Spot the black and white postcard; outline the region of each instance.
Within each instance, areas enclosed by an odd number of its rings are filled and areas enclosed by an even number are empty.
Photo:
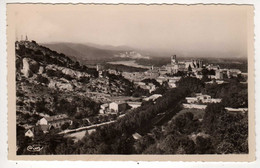
[[[254,9],[252,5],[169,5],[91,4],[7,4],[8,84],[8,133],[9,159],[18,160],[132,160],[155,161],[255,161],[254,70]]]

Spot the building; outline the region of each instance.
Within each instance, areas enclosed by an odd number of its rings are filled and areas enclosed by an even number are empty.
[[[202,109],[202,110],[206,109],[207,105],[196,104],[188,103],[190,104],[184,103],[183,102],[183,106],[184,108],[193,109]]]
[[[181,72],[187,72],[189,69],[189,67],[193,69],[198,69],[203,67],[203,63],[202,60],[193,60],[181,61],[177,61],[176,55],[172,56],[171,57],[171,71],[172,73],[176,73],[180,71]]]
[[[146,86],[146,87],[149,91],[149,93],[150,93],[156,90],[156,86],[152,83],[148,83]]]
[[[173,65],[172,72],[175,74],[180,71],[181,72],[183,72],[187,70],[185,67],[186,67],[185,64],[186,63],[180,63]]]
[[[121,102],[120,101],[116,102],[113,102],[109,104],[109,110],[111,110],[113,112],[119,112],[123,111],[127,109],[127,104],[125,102]]]
[[[187,104],[188,103],[205,103],[203,104],[210,103],[220,103],[221,101],[221,99],[217,98],[211,98],[211,96],[209,95],[204,95],[201,93],[197,93],[195,97],[186,97]]]
[[[217,65],[209,64],[209,66],[208,64],[206,68],[209,70],[216,70],[214,71],[219,70],[220,70],[220,69],[219,65]]]
[[[187,60],[189,61],[184,61],[185,67],[187,70],[190,66],[192,69],[202,68],[203,64],[202,60]]]
[[[159,69],[159,74],[161,75],[170,74],[172,70],[171,69],[172,66],[170,65],[165,65],[160,68]]]
[[[196,95],[198,102],[206,103],[210,103],[211,101],[211,96],[209,95],[204,95],[200,93],[198,94],[196,94]]]
[[[25,133],[25,136],[30,138],[34,138],[34,128],[30,128],[32,129],[28,129]]]
[[[228,78],[234,77],[238,77],[239,74],[240,76],[241,72],[239,69],[229,69],[228,71],[227,69],[227,74]]]
[[[167,78],[163,76],[158,76],[160,77],[156,78],[156,80],[161,86],[163,83],[163,82],[167,81]]]
[[[215,79],[223,79],[223,78],[224,74],[223,76],[224,73],[220,70],[216,70],[215,73]]]
[[[187,104],[188,103],[197,103],[198,101],[197,97],[186,97]]]
[[[173,82],[169,81],[168,84],[170,88],[176,88],[177,87],[176,82]]]
[[[127,103],[130,107],[134,109],[140,107],[142,103],[143,102],[136,102],[128,101]]]
[[[211,96],[209,95],[204,95],[200,93],[197,93],[196,96],[199,102],[206,103],[217,103],[221,102],[221,99],[217,98],[211,98]]]
[[[202,73],[199,72],[195,74],[195,77],[199,79],[202,79],[203,77]]]
[[[147,84],[143,82],[135,82],[133,83],[137,85],[141,88],[144,89],[149,90],[149,93],[154,92],[152,91],[156,90],[156,86],[152,83],[149,83]]]
[[[100,108],[99,113],[104,114],[106,113],[109,107],[109,104],[107,103],[100,105]]]
[[[107,70],[109,74],[120,75],[122,73],[120,71],[112,69],[109,69]]]
[[[204,82],[207,84],[219,84],[228,83],[222,80],[216,80],[214,81],[212,80],[208,82]]]
[[[239,113],[246,114],[244,113],[248,112],[248,108],[237,108],[225,107],[225,109],[227,112],[235,114]]]
[[[177,60],[176,55],[172,55],[171,58],[171,65],[174,65],[178,63]]]
[[[127,79],[134,82],[139,82],[146,78],[146,76],[144,72],[122,72],[122,76]]]
[[[72,122],[66,114],[61,114],[57,115],[48,117],[44,117],[38,121],[37,125],[43,126],[41,127],[46,131],[52,128],[59,129],[57,128],[61,128],[62,125],[66,123],[72,124]]]
[[[177,87],[176,82],[177,82],[182,78],[180,77],[168,77],[168,84],[170,88],[174,88]]]
[[[98,64],[96,66],[96,70],[98,73],[98,75],[101,79],[103,76],[104,67]]]
[[[160,69],[156,67],[152,67],[152,68],[144,72],[145,78],[155,79],[156,78],[160,75],[159,70]]]

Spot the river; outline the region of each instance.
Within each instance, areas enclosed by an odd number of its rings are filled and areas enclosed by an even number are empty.
[[[135,62],[137,61],[133,60],[128,60],[126,61],[120,61],[106,62],[109,64],[115,64],[120,65],[121,64],[122,65],[134,67],[141,68],[149,69],[151,67],[149,66],[141,65]]]

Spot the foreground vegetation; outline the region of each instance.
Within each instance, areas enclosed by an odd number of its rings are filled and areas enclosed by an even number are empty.
[[[221,90],[226,93],[222,95],[224,100],[229,100],[229,104],[234,107],[246,107],[245,100],[234,98],[235,93],[243,97],[243,99],[247,97],[246,87],[238,82],[230,84],[218,85],[209,87],[199,80],[194,78],[183,78],[180,82],[178,87],[167,91],[161,98],[157,99],[156,103],[146,102],[140,107],[128,113],[122,118],[118,119],[116,123],[111,124],[98,129],[90,135],[87,134],[83,139],[75,143],[69,138],[65,138],[51,133],[48,137],[48,142],[45,147],[47,150],[41,151],[41,154],[218,154],[241,153],[248,153],[248,118],[247,114],[233,114],[227,113],[224,109],[227,103],[226,101],[218,104],[209,104],[206,109],[205,116],[195,117],[192,111],[187,110],[185,113],[175,116],[181,109],[181,104],[186,96],[202,91],[215,95],[209,90],[216,90],[216,94],[221,97]],[[143,136],[139,139],[134,139],[132,135],[137,132]],[[163,112],[166,117],[158,118],[158,115]]]

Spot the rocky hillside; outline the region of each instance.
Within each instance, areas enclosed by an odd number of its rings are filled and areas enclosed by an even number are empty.
[[[66,113],[71,116],[78,115],[80,114],[84,117],[95,115],[98,111],[100,103],[110,101],[111,95],[119,96],[127,94],[131,95],[133,91],[133,84],[119,75],[110,74],[104,71],[101,76],[95,69],[82,65],[78,62],[71,59],[67,56],[56,52],[38,44],[34,41],[21,41],[16,43],[16,81],[18,122],[26,122],[21,114],[25,114],[26,113],[31,114],[33,113],[39,115],[54,115],[58,113]]]

